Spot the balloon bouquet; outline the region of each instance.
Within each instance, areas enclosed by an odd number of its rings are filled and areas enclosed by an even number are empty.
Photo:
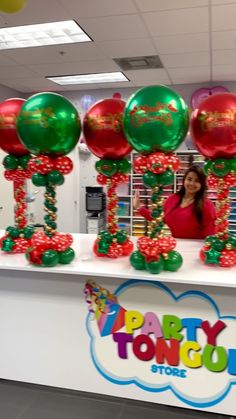
[[[14,226],[8,226],[6,229],[5,235],[1,238],[0,245],[1,250],[8,253],[24,253],[30,245],[30,240],[34,232],[34,228],[30,226],[27,226],[27,219],[26,210],[27,206],[25,201],[26,193],[26,179],[31,179],[31,173],[27,168],[30,157],[29,152],[20,141],[16,129],[16,121],[23,104],[24,104],[25,100],[16,98],[6,100],[0,104],[0,147],[4,152],[9,153],[3,158],[3,163],[5,170],[4,175],[7,180],[13,182],[15,204],[14,209]]]
[[[133,249],[133,244],[128,237],[128,233],[124,230],[119,230],[117,223],[117,212],[118,198],[116,192],[117,186],[128,181],[128,173],[130,170],[130,162],[125,158],[131,151],[131,147],[128,143],[123,131],[123,114],[125,105],[124,101],[118,98],[110,98],[99,101],[91,107],[85,115],[83,126],[84,137],[87,145],[91,152],[100,159],[96,164],[96,169],[98,173],[97,181],[100,185],[107,186],[107,230],[101,231],[98,236],[94,244],[94,253],[99,257],[105,257],[116,258],[122,256],[129,255]]]
[[[149,86],[139,90],[131,97],[126,106],[125,110],[124,125],[125,133],[129,142],[136,151],[141,154],[134,160],[134,171],[143,175],[143,181],[144,185],[152,190],[151,203],[151,216],[149,237],[140,237],[137,242],[138,250],[132,253],[130,260],[131,264],[135,269],[142,270],[146,269],[153,274],[159,274],[162,270],[175,271],[182,265],[182,256],[175,250],[176,240],[170,235],[165,234],[163,217],[164,219],[163,208],[164,198],[162,197],[163,189],[166,185],[171,185],[174,181],[174,173],[179,167],[179,160],[173,153],[183,140],[188,130],[188,109],[183,99],[175,92],[165,86]]]
[[[33,184],[38,187],[45,187],[46,191],[44,195],[45,199],[44,203],[45,217],[44,231],[39,231],[34,233],[31,239],[31,246],[27,253],[28,260],[33,264],[48,267],[54,267],[57,263],[68,264],[73,260],[75,255],[74,250],[70,247],[73,241],[71,234],[57,233],[57,226],[56,187],[64,183],[64,175],[69,174],[73,168],[73,164],[70,158],[66,156],[74,148],[78,141],[80,134],[81,127],[78,113],[75,107],[63,96],[53,93],[40,93],[30,97],[23,105],[17,119],[17,129],[22,142],[27,149],[36,156],[30,160],[28,166],[30,171],[34,173],[32,177]]]
[[[215,235],[206,237],[205,244],[200,252],[200,257],[203,262],[208,265],[218,265],[224,267],[231,267],[236,265],[236,234],[229,233],[230,195],[230,188],[236,187],[236,95],[231,93],[221,93],[210,97],[201,103],[197,109],[193,112],[191,122],[191,131],[193,139],[197,148],[207,159],[204,169],[208,177],[208,186],[217,190],[216,205]]]

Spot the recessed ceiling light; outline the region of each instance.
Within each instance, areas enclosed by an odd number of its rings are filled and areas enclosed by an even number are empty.
[[[97,73],[91,74],[71,75],[63,76],[47,77],[47,79],[52,81],[60,85],[66,85],[85,84],[96,83],[117,82],[122,82],[129,81],[129,79],[121,72],[111,72],[109,73]]]
[[[91,41],[91,39],[73,19],[69,21],[63,21],[21,26],[0,28],[0,50],[9,49],[32,47],[47,45],[65,44],[69,43],[86,42]]]

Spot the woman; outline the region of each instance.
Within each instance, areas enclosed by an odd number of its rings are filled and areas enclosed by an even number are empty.
[[[170,229],[172,234],[175,238],[194,239],[204,239],[206,236],[214,234],[215,230],[214,224],[216,216],[214,204],[206,196],[206,176],[199,166],[193,165],[186,172],[183,179],[183,184],[180,190],[176,193],[169,196],[166,200],[164,206],[164,221]],[[140,207],[140,201],[138,192],[136,192],[134,199],[134,208],[139,210],[140,215],[150,221],[152,219],[151,212],[145,207]]]

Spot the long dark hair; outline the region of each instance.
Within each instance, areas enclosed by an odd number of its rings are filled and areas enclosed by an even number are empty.
[[[206,176],[200,166],[196,165],[191,165],[184,174],[183,183],[180,189],[177,193],[178,196],[179,194],[180,199],[177,206],[180,205],[185,194],[185,190],[184,183],[187,176],[190,172],[192,172],[196,174],[198,178],[198,180],[201,185],[201,187],[199,191],[194,195],[193,209],[199,223],[201,225],[202,221],[203,204],[207,189],[206,178]]]

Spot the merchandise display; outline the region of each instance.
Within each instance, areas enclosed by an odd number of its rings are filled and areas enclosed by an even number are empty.
[[[15,203],[14,210],[14,226],[8,226],[3,237],[0,239],[0,246],[1,250],[7,253],[25,253],[30,246],[31,242],[31,238],[34,232],[34,228],[31,226],[27,226],[27,216],[26,214],[27,206],[25,198],[26,196],[26,179],[31,178],[31,173],[27,166],[30,159],[29,151],[24,147],[20,140],[16,130],[16,120],[25,101],[24,99],[8,99],[1,103],[0,104],[0,147],[4,152],[8,153],[3,160],[3,165],[5,169],[4,176],[8,181],[13,181],[13,186]]]
[[[201,249],[200,258],[205,264],[226,267],[232,267],[236,265],[236,235],[229,231],[230,199],[230,188],[236,187],[236,147],[235,124],[234,120],[236,103],[236,95],[229,93],[221,93],[208,98],[199,105],[199,107],[193,113],[191,121],[191,127],[193,139],[198,149],[208,160],[205,164],[204,168],[208,178],[209,187],[217,189],[216,214],[216,220],[215,225],[216,233],[206,238],[204,247]]]
[[[46,214],[44,218],[45,223],[44,227],[44,231],[39,231],[34,233],[31,238],[31,246],[27,251],[26,255],[30,263],[46,267],[54,267],[57,263],[64,264],[68,264],[75,258],[75,253],[71,246],[73,240],[71,234],[57,232],[57,226],[56,187],[64,184],[64,176],[70,173],[73,168],[72,160],[66,156],[76,145],[79,139],[81,127],[78,113],[75,107],[67,99],[60,95],[52,93],[40,93],[30,97],[24,104],[21,109],[17,119],[17,129],[22,142],[27,149],[36,156],[31,159],[28,165],[29,169],[33,174],[32,179],[33,184],[38,187],[45,187],[46,191],[44,195],[45,199],[44,203],[44,207]]]
[[[152,193],[150,198],[151,204],[151,213],[149,237],[140,237],[137,244],[139,249],[133,253],[130,258],[131,265],[136,269],[141,270],[146,270],[156,274],[160,273],[163,269],[173,271],[179,269],[182,264],[182,257],[178,252],[174,250],[176,246],[176,241],[171,235],[167,235],[164,229],[163,196],[163,187],[174,183],[174,172],[178,170],[179,166],[179,160],[172,152],[181,144],[188,130],[188,110],[186,104],[178,94],[167,87],[163,86],[149,86],[141,89],[131,96],[125,108],[124,125],[125,133],[129,142],[135,150],[141,154],[134,159],[134,172],[142,175],[142,180],[145,186],[151,189]]]
[[[101,159],[96,162],[96,171],[98,172],[97,181],[100,185],[107,187],[107,230],[100,231],[97,239],[94,244],[93,251],[99,257],[103,257],[116,258],[129,255],[133,249],[133,245],[129,238],[127,231],[119,228],[117,221],[118,199],[116,190],[119,184],[128,183],[128,174],[130,170],[130,163],[125,157],[130,153],[131,147],[127,141],[123,131],[123,115],[125,102],[118,98],[113,98],[109,99],[105,99],[93,105],[88,111],[85,116],[83,124],[83,131],[86,143],[91,152]]]

